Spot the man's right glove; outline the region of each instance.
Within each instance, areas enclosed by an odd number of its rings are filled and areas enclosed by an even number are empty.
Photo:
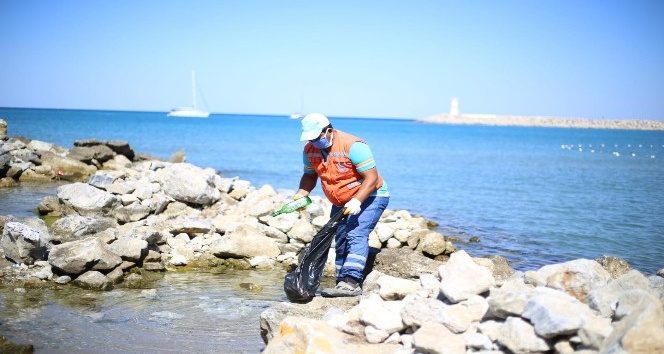
[[[351,200],[344,205],[345,210],[344,213],[347,214],[352,215],[356,215],[360,213],[361,209],[361,203],[358,199],[354,198],[351,199]]]

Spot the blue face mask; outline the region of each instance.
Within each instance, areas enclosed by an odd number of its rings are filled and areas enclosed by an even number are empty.
[[[322,149],[320,150],[326,149],[332,146],[333,134],[332,132],[330,139],[328,141],[326,137],[322,137],[317,140],[312,142],[312,144],[315,148]]]

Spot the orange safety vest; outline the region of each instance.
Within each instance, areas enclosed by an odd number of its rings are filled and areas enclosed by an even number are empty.
[[[356,142],[367,143],[363,140],[350,134],[337,130],[333,130],[333,144],[330,149],[326,162],[324,159],[320,149],[316,148],[309,142],[305,145],[304,150],[307,159],[312,165],[314,169],[321,181],[323,190],[327,198],[336,206],[342,206],[352,198],[363,181],[361,174],[356,170],[351,161],[349,155],[351,145]],[[383,180],[379,173],[378,178],[378,189],[382,186]]]

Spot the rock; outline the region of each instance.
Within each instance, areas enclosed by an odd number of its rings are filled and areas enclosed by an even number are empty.
[[[661,301],[647,292],[640,290],[628,291],[620,297],[618,308],[616,312],[626,314],[615,326],[614,330],[602,344],[599,352],[606,353],[624,352],[629,353],[660,353],[664,352],[664,307]],[[623,305],[629,308],[622,309]]]
[[[444,321],[445,309],[449,306],[438,300],[437,299],[427,298],[420,299],[420,298],[413,297],[406,301],[401,311],[401,316],[405,325],[411,327],[419,327],[428,322],[434,322],[442,324]]]
[[[48,260],[51,265],[56,269],[70,275],[78,275],[90,270],[111,270],[122,263],[122,259],[116,254],[111,251],[106,244],[94,237],[90,237],[82,240],[73,241],[53,246],[50,252]]]
[[[73,284],[80,287],[85,289],[96,290],[111,290],[113,287],[113,283],[110,279],[100,272],[96,271],[88,271],[78,277],[72,281]]]
[[[279,247],[274,240],[264,235],[257,230],[247,226],[239,226],[236,230],[225,235],[219,240],[210,246],[210,251],[216,256],[222,258],[248,258],[263,255],[271,257],[277,257],[280,253]]]
[[[140,261],[147,255],[148,251],[148,243],[144,240],[124,237],[116,240],[108,246],[110,250],[122,258],[122,260],[136,262]]]
[[[320,297],[314,297],[309,303],[301,304],[297,304],[285,302],[279,302],[261,313],[260,320],[261,336],[265,343],[269,343],[277,334],[281,322],[285,319],[292,316],[309,318],[314,319],[322,319],[330,310],[335,308],[343,312],[347,311],[359,303],[359,297],[334,298],[328,299]]]
[[[462,336],[453,333],[443,325],[435,322],[425,322],[413,335],[413,347],[419,352],[436,354],[451,353],[465,353],[465,341]]]
[[[564,291],[580,300],[581,302],[585,302],[587,295],[592,289],[606,285],[611,279],[611,275],[596,261],[584,259],[579,259],[559,264],[547,265],[536,271],[529,271],[525,273],[525,278],[526,282],[537,286],[545,286]]]
[[[266,347],[262,352],[264,354],[299,353],[339,353],[380,354],[395,353],[401,346],[397,344],[384,344],[376,345],[350,342],[344,334],[338,331],[333,327],[319,320],[297,317],[289,317],[283,320],[275,337]]]
[[[425,273],[438,274],[438,267],[443,263],[426,257],[419,252],[411,250],[407,248],[401,248],[399,249],[382,249],[377,253],[371,269],[379,271],[387,275],[408,279],[418,279],[420,274]],[[368,269],[371,264],[367,263]]]
[[[611,276],[614,280],[618,278],[626,273],[631,270],[630,265],[624,260],[616,257],[604,255],[601,257],[594,260],[599,263]]]
[[[61,215],[61,207],[59,203],[59,199],[55,196],[45,196],[40,203],[37,208],[37,210],[40,215],[59,216]]]
[[[521,316],[526,303],[535,295],[535,289],[532,285],[528,285],[524,283],[522,278],[518,277],[506,281],[500,288],[491,288],[490,293],[488,298],[489,310],[493,316],[500,318],[506,318],[510,316]]]
[[[519,317],[515,317],[509,316],[500,328],[498,338],[498,342],[509,349],[512,353],[522,353],[545,352],[550,350],[550,346],[544,339],[537,336],[532,325]]]
[[[586,301],[591,308],[599,312],[602,316],[609,317],[613,316],[618,304],[619,297],[628,289],[636,289],[649,290],[649,283],[648,279],[636,270],[631,270],[618,278],[601,287],[591,290],[588,294]]]
[[[44,166],[55,173],[60,171],[59,178],[67,180],[80,181],[87,179],[91,175],[96,172],[97,168],[94,166],[88,165],[80,161],[70,158],[61,156],[48,151],[46,152],[42,152],[41,158],[42,166]]]
[[[155,181],[161,185],[165,194],[178,201],[202,205],[210,205],[220,199],[220,191],[215,187],[213,173],[187,163],[177,163],[158,170],[155,176]]]
[[[115,155],[113,158],[103,163],[101,168],[107,170],[121,170],[130,167],[132,163],[130,159],[129,159],[123,155]]]
[[[403,279],[387,275],[385,275],[377,279],[377,283],[379,286],[379,295],[385,300],[402,300],[406,295],[414,293],[420,290],[421,286],[418,282],[411,280]]]
[[[107,186],[113,183],[119,176],[113,171],[103,170],[105,171],[97,171],[95,174],[91,175],[87,181],[87,183],[94,187],[105,190]]]
[[[530,320],[537,334],[544,338],[552,338],[557,336],[573,334],[577,332],[583,325],[587,317],[593,316],[590,309],[575,298],[561,291],[558,291],[547,288],[540,287],[535,290],[535,295],[529,299],[524,308],[522,317]]]
[[[5,178],[0,178],[0,188],[15,187],[18,185],[18,182],[14,179],[10,177],[3,177]],[[1,168],[3,166],[0,166],[0,170]]]
[[[54,243],[63,243],[88,237],[110,228],[114,228],[118,226],[116,219],[98,216],[96,217],[86,217],[75,214],[71,214],[58,219],[51,226],[51,235]]]
[[[58,199],[68,207],[70,207],[82,216],[86,216],[107,215],[120,205],[120,199],[112,194],[94,187],[86,183],[74,183],[58,187],[57,192]]]
[[[360,317],[361,323],[367,326],[371,326],[379,330],[384,331],[388,334],[398,332],[406,327],[402,321],[400,313],[402,305],[401,302],[389,301],[384,301],[381,297],[374,294],[371,295],[361,300],[357,310],[361,313]]]
[[[438,233],[434,232],[428,232],[421,238],[418,245],[418,249],[422,252],[428,255],[432,256],[436,256],[445,253],[447,244],[444,236]]]
[[[0,247],[4,253],[5,257],[16,263],[32,264],[37,261],[46,259],[47,250],[50,245],[50,235],[42,219],[24,219],[21,221],[9,221],[5,223],[0,242]]]
[[[135,153],[127,141],[117,140],[113,140],[111,141],[106,141],[105,144],[107,146],[114,152],[119,155],[126,157],[129,161],[133,161],[135,157]]]
[[[55,152],[55,147],[53,144],[33,139],[25,146],[29,149],[35,151],[43,152],[44,151],[48,151]]]
[[[101,164],[113,158],[115,154],[110,148],[105,145],[96,145],[92,146],[76,146],[68,151],[67,157],[73,159],[83,162],[89,165],[96,165],[101,166]]]
[[[475,264],[471,258],[464,250],[455,252],[451,255],[448,263],[440,266],[439,270],[441,281],[441,293],[449,300],[454,303],[465,300],[471,297],[488,291],[490,287],[494,285],[495,281],[491,272],[486,268]]]

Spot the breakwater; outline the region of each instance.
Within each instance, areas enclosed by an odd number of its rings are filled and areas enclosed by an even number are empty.
[[[595,119],[535,116],[489,115],[491,114],[439,114],[417,120],[425,123],[476,125],[501,126],[549,127],[564,128],[607,129],[642,130],[664,130],[664,121],[646,120],[633,120]]]

